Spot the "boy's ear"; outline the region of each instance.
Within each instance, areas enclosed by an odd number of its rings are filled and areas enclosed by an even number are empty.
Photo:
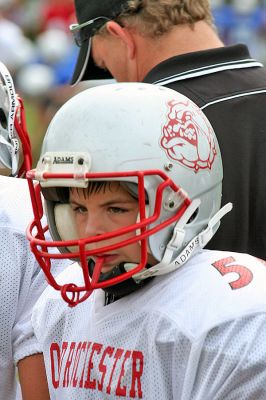
[[[135,56],[136,48],[136,44],[134,38],[135,37],[131,34],[130,30],[125,27],[123,27],[116,22],[114,21],[108,21],[106,24],[106,28],[109,34],[118,39],[122,41],[126,47],[129,59],[133,59]]]

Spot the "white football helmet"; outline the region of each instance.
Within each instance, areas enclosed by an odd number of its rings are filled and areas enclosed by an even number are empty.
[[[30,139],[26,127],[26,123],[23,102],[21,98],[16,94],[12,78],[9,72],[3,63],[0,62],[0,173],[4,173],[13,176],[23,176],[26,170],[30,170],[32,161]]]
[[[141,83],[122,83],[90,88],[73,97],[57,112],[48,129],[37,168],[28,173],[35,218],[28,230],[32,248],[51,285],[62,292],[62,297],[73,306],[87,298],[95,288],[108,289],[121,286],[126,281],[140,283],[153,276],[168,273],[183,265],[190,257],[206,245],[218,228],[222,216],[230,210],[230,205],[220,210],[223,171],[220,151],[213,129],[202,111],[191,101],[181,94],[167,88]],[[86,188],[91,180],[119,180],[139,200],[139,217],[135,225],[103,235],[78,239],[71,208],[68,202],[68,187]],[[122,272],[101,279],[101,260],[91,270],[88,266],[88,261],[95,251],[85,248],[88,243],[105,241],[107,237],[117,237],[117,242],[112,250],[134,242],[141,243],[142,259],[139,265],[125,262]],[[49,247],[58,247],[60,254],[55,257],[78,259],[83,271],[84,285],[79,287],[71,283],[61,286],[55,281],[50,271],[52,255]],[[41,220],[43,212],[39,188],[43,193],[49,228],[54,242],[46,242],[45,237],[46,227],[42,227]],[[118,238],[126,232],[136,232],[136,236],[129,242]],[[159,263],[151,267],[146,265],[148,251]],[[104,253],[110,249],[106,246],[96,251]],[[33,179],[39,182],[34,190]]]

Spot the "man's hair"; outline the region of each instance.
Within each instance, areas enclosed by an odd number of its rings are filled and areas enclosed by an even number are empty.
[[[131,28],[136,28],[141,35],[148,37],[153,37],[160,36],[170,31],[174,26],[188,24],[192,26],[199,21],[204,21],[214,29],[214,25],[209,0],[129,0],[126,11],[122,12],[119,16],[115,18],[115,21],[124,26]],[[103,35],[106,30],[104,25],[98,32]]]

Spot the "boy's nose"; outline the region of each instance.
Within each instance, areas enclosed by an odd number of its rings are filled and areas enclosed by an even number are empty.
[[[88,216],[85,228],[85,236],[97,236],[106,232],[107,231],[104,228],[103,218],[102,220],[101,215],[98,214],[96,215],[92,215]]]

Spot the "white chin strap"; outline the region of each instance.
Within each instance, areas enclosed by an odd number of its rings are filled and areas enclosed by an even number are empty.
[[[219,210],[210,220],[206,228],[191,240],[181,252],[173,259],[174,255],[179,250],[183,243],[184,235],[185,237],[184,225],[188,222],[190,218],[200,205],[200,200],[197,199],[192,201],[192,202],[183,215],[177,223],[174,229],[173,235],[167,246],[161,262],[148,269],[145,269],[132,277],[136,280],[142,280],[154,276],[162,275],[173,271],[177,269],[187,262],[190,258],[193,255],[201,249],[204,248],[213,236],[219,227],[220,221],[226,214],[232,210],[232,203],[228,203]]]

